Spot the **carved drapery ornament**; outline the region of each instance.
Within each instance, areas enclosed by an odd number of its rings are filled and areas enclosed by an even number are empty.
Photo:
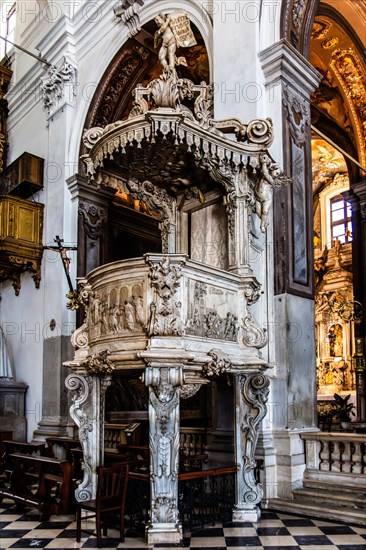
[[[41,79],[41,89],[43,96],[44,107],[49,114],[57,109],[60,104],[64,101],[72,101],[76,95],[76,68],[70,60],[65,55],[60,69],[52,65],[48,70],[46,76]],[[65,94],[65,89],[66,85],[70,85],[70,92],[67,98]]]
[[[176,201],[163,189],[156,186],[151,182],[147,180],[140,182],[136,178],[131,178],[125,183],[126,190],[132,197],[138,200],[142,200],[151,210],[159,213],[161,217],[159,224],[162,240],[162,253],[169,253],[169,235],[172,231],[172,224],[174,226]]]

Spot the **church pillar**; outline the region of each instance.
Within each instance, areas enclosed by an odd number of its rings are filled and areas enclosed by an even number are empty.
[[[60,256],[55,252],[46,252],[42,265],[42,277],[43,285],[46,290],[43,311],[45,322],[43,333],[43,377],[42,418],[33,437],[39,440],[51,435],[68,435],[68,397],[64,386],[67,370],[63,366],[63,362],[71,358],[73,354],[70,342],[70,334],[75,325],[72,313],[66,309],[68,286]],[[41,81],[43,105],[47,114],[48,142],[47,164],[45,166],[45,187],[47,191],[47,205],[44,222],[44,241],[46,245],[55,246],[54,238],[58,235],[67,244],[72,240],[72,225],[68,220],[69,193],[65,185],[68,153],[68,136],[74,122],[75,108],[75,97],[77,81],[77,70],[73,60],[66,56],[57,65],[51,66]]]
[[[260,517],[260,510],[258,506],[263,496],[263,490],[261,484],[256,481],[254,476],[255,460],[255,452],[258,439],[258,426],[266,414],[266,403],[269,391],[269,377],[260,372],[253,372],[234,375],[235,391],[235,436],[236,462],[238,466],[238,472],[236,476],[236,501],[233,513],[233,521],[242,522],[257,522]]]
[[[276,371],[271,388],[271,411],[273,444],[276,449],[277,477],[266,481],[265,499],[268,495],[288,497],[293,487],[301,484],[305,466],[303,443],[300,438],[300,433],[316,427],[316,381],[313,285],[313,227],[310,118],[310,95],[320,82],[320,75],[302,55],[283,38],[258,54],[265,79],[266,99],[266,114],[272,118],[274,128],[284,129],[278,133],[271,152],[276,159],[283,158],[282,163],[285,174],[292,177],[293,184],[273,191],[273,232],[274,302],[273,317],[270,321],[269,332],[274,335],[273,344],[276,361]]]
[[[151,503],[150,520],[146,528],[148,543],[152,544],[163,541],[174,543],[180,542],[182,537],[182,527],[179,521],[178,502],[179,446],[180,448],[179,388],[183,383],[183,372],[180,366],[167,366],[162,362],[152,361],[146,369],[145,382],[149,387],[150,473]]]

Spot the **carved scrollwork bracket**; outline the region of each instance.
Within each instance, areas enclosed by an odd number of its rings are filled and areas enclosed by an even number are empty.
[[[65,385],[72,395],[72,404],[70,408],[70,416],[78,427],[80,443],[83,450],[83,455],[82,468],[84,472],[84,477],[75,492],[76,500],[83,501],[95,498],[96,494],[96,472],[103,453],[103,437],[104,399],[105,393],[111,382],[110,375],[100,377],[98,376],[84,375],[73,373],[66,378]]]
[[[267,332],[265,328],[261,329],[258,325],[254,320],[250,312],[248,311],[246,316],[243,319],[243,327],[242,325],[243,333],[243,344],[248,347],[253,347],[259,349],[263,348],[268,342],[268,337]]]
[[[247,509],[254,509],[261,499],[263,495],[263,489],[261,484],[256,482],[254,475],[255,461],[255,451],[258,439],[258,431],[259,425],[265,416],[267,411],[266,404],[269,392],[269,377],[260,372],[256,372],[248,374],[242,374],[237,377],[236,382],[237,383],[241,408],[243,412],[243,419],[240,425],[240,447],[237,452],[241,455],[241,468],[242,476],[239,482],[239,501],[235,508],[239,517],[240,511]]]

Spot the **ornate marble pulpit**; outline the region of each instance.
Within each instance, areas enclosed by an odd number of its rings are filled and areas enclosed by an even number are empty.
[[[179,542],[182,536],[178,507],[180,400],[192,396],[215,376],[225,373],[232,375],[235,393],[235,445],[238,470],[236,478],[236,502],[233,512],[234,521],[254,521],[258,519],[262,488],[254,479],[254,454],[258,436],[258,427],[266,412],[266,403],[269,391],[268,364],[262,359],[260,349],[267,344],[266,331],[257,324],[251,307],[261,298],[261,286],[253,274],[250,257],[252,215],[260,216],[260,229],[265,233],[271,205],[272,187],[289,183],[267,151],[273,140],[272,120],[255,119],[247,123],[234,119],[217,121],[212,118],[213,88],[209,85],[179,78],[162,45],[158,55],[163,67],[163,73],[146,87],[138,86],[134,92],[134,104],[128,119],[85,131],[84,141],[89,153],[83,157],[91,186],[101,190],[106,187],[129,194],[158,215],[162,242],[162,252],[99,266],[80,281],[80,297],[87,311],[84,322],[72,336],[76,358],[67,364],[74,371],[65,382],[74,396],[70,412],[77,425],[84,454],[84,478],[75,494],[81,500],[94,497],[96,488],[96,466],[102,462],[103,441],[104,396],[114,370],[142,370],[144,382],[149,389],[150,495],[150,520],[147,530],[149,542]],[[222,245],[213,261],[207,262],[206,232],[220,230]],[[216,204],[222,215],[219,219],[212,214]],[[193,214],[196,230],[188,222],[188,214]],[[198,228],[203,217],[207,221],[205,231]]]

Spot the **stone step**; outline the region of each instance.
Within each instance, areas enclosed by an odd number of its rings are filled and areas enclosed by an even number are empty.
[[[328,491],[328,492],[333,494],[335,488],[334,483],[330,483],[325,481],[321,481],[305,479],[304,478],[303,483],[304,488],[311,488],[315,489]],[[342,493],[349,493],[353,495],[355,494],[355,485],[349,486],[342,484]],[[357,494],[363,495],[363,497],[366,501],[366,479],[364,488],[357,487]]]
[[[327,520],[340,521],[357,525],[365,526],[366,516],[366,508],[360,509],[352,507],[335,505],[332,501],[328,492],[328,498],[326,506],[321,502],[306,500],[283,499],[279,498],[271,499],[268,502],[268,509],[302,515]]]
[[[352,493],[342,491],[338,491],[333,488],[307,487],[292,490],[294,499],[299,500],[314,501],[320,503],[326,504],[334,502],[338,506],[345,506],[359,508],[364,508],[366,511],[366,504],[365,493],[357,492]]]

